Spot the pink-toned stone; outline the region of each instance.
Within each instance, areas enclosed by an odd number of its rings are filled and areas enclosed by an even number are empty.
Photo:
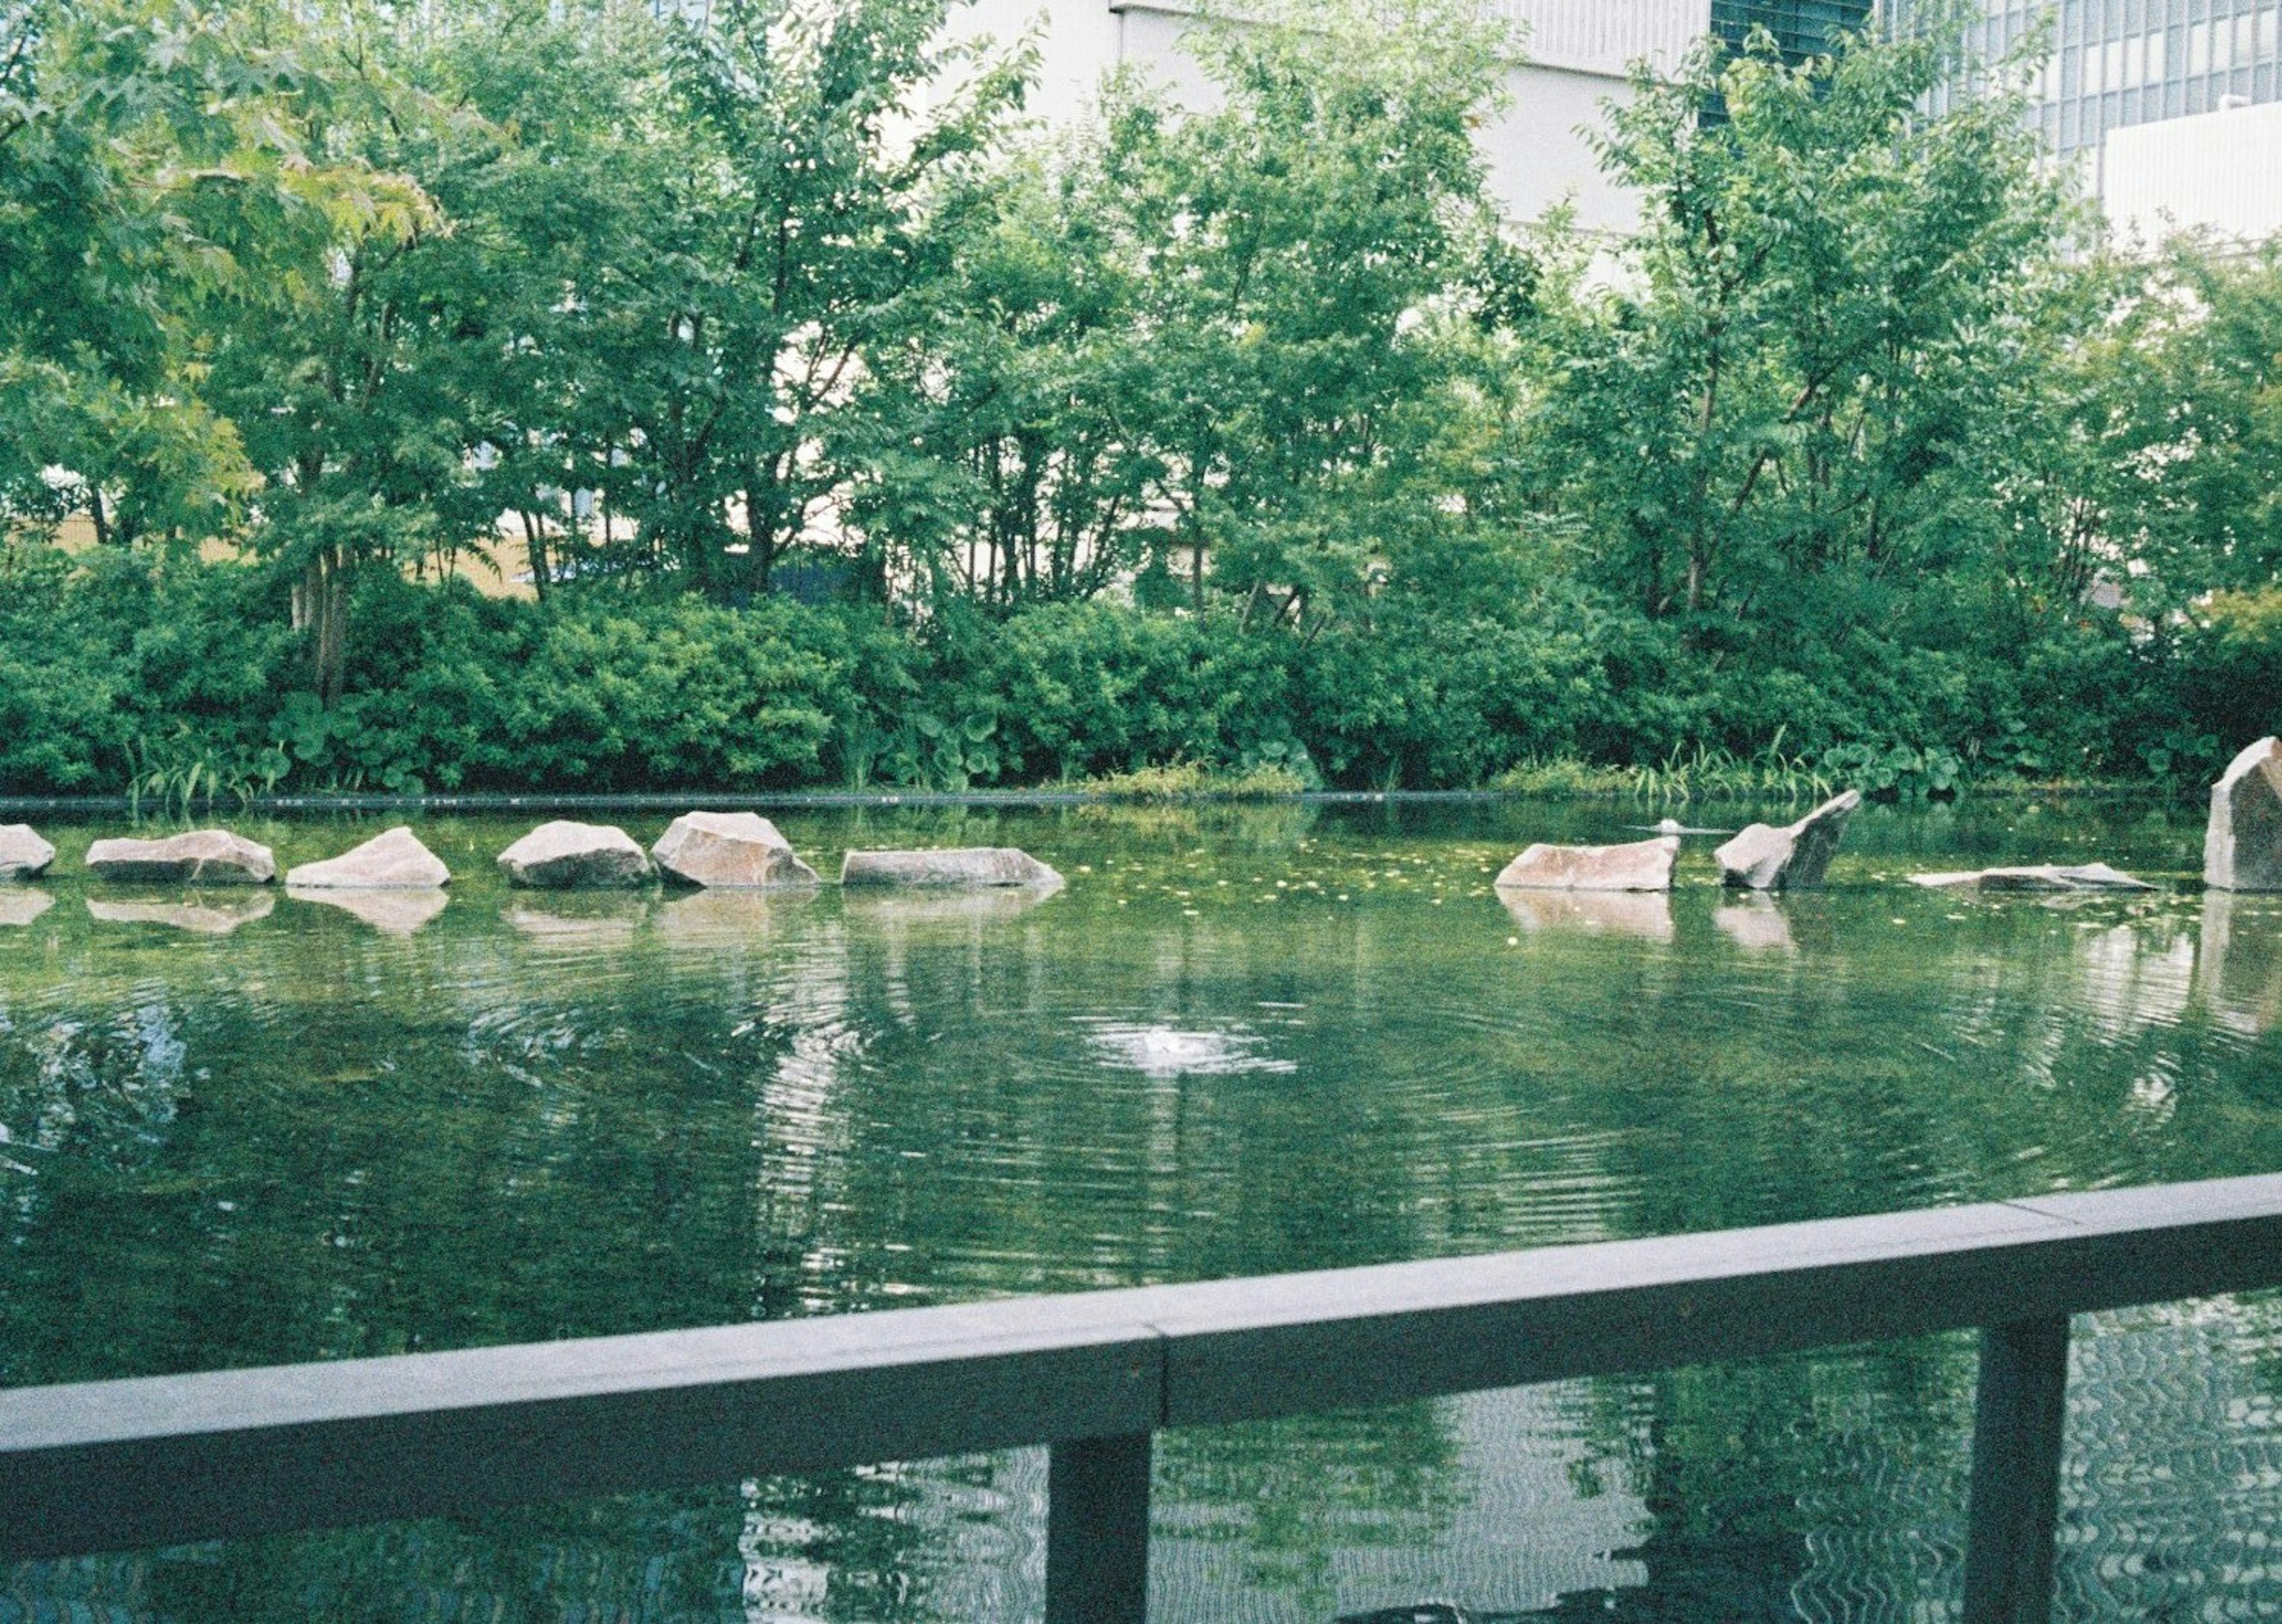
[[[406,827],[391,829],[335,858],[293,867],[284,877],[289,888],[335,890],[431,890],[446,884],[451,878],[447,867]]]
[[[1670,890],[1680,842],[1678,836],[1668,835],[1648,841],[1605,846],[1568,846],[1541,843],[1530,845],[1496,877],[1497,888],[1618,891],[1661,891]]]
[[[116,838],[96,841],[89,848],[85,863],[90,871],[104,880],[211,885],[268,883],[276,876],[274,858],[268,848],[224,830],[209,828],[157,840]]]
[[[57,850],[26,824],[0,827],[0,882],[34,879],[44,872],[53,861]]]
[[[2205,851],[2205,883],[2210,889],[2235,891],[2282,891],[2282,742],[2270,735],[2244,749],[2213,787]]]
[[[1774,891],[1819,887],[1837,849],[1848,820],[1861,803],[1860,792],[1850,789],[1825,802],[1797,821],[1779,828],[1762,823],[1750,824],[1715,851],[1724,883],[1730,888]]]
[[[2045,865],[1909,875],[1911,882],[1931,889],[1975,889],[1991,891],[2062,892],[2076,891],[2146,891],[2158,888],[2101,863],[2070,866]]]
[[[555,820],[539,827],[501,853],[497,863],[512,886],[537,889],[622,889],[640,886],[652,876],[649,857],[622,828]]]
[[[1046,887],[1062,884],[1062,878],[1055,870],[1020,850],[1006,848],[967,848],[915,851],[850,851],[843,859],[842,883],[848,886],[882,885],[925,887]]]
[[[817,872],[799,858],[773,822],[755,813],[695,812],[677,819],[652,849],[653,859],[667,879],[712,889],[768,889],[819,884]]]

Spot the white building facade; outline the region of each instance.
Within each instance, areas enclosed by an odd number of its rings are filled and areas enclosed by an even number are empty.
[[[1586,132],[1602,120],[1602,103],[1628,96],[1628,69],[1636,60],[1669,67],[1710,30],[1712,0],[1488,0],[1488,10],[1513,24],[1523,52],[1506,74],[1507,109],[1479,135],[1493,190],[1510,219],[1533,219],[1564,201],[1574,207],[1580,225],[1595,232],[1623,232],[1636,218],[1633,202],[1601,174]],[[1182,42],[1194,18],[1192,0],[977,0],[963,26],[1009,41],[1035,27],[1043,59],[1036,106],[1050,123],[1078,118],[1092,102],[1106,72],[1129,65],[1186,96],[1201,96],[1207,88]]]

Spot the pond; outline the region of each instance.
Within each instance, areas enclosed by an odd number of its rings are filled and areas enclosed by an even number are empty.
[[[1618,839],[1652,813],[1626,804],[785,812],[777,821],[827,874],[850,846],[1021,844],[1067,875],[1054,897],[562,896],[507,891],[491,859],[535,819],[428,819],[417,832],[461,875],[440,910],[94,887],[79,859],[113,825],[43,828],[63,851],[50,881],[0,892],[0,1386],[392,1353],[1438,1256],[2282,1169],[2282,900],[2199,894],[2200,819],[2144,804],[1995,802],[1859,815],[1825,891],[1771,903],[1719,892],[1704,838],[1688,842],[1673,897],[1498,898],[1490,877],[1530,839]],[[1940,1340],[1160,1438],[1152,1583],[1157,1619],[1285,1624],[1433,1598],[1489,1619],[1913,1620],[1947,1616],[1958,1595],[1974,1350]],[[36,1619],[979,1620],[1036,1617],[1043,1576],[1044,1458],[1033,1450],[429,1523],[0,1568],[0,1624]],[[2067,1463],[2063,1617],[2282,1616],[2282,1305],[2245,1298],[2080,1321]],[[2101,859],[2162,882],[2157,893],[2051,901],[1921,891],[1903,874],[1987,863]],[[240,823],[291,864],[343,851],[383,822]],[[624,818],[647,843],[666,819]]]

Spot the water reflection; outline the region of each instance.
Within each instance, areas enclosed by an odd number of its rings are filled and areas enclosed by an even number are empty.
[[[519,899],[501,909],[501,916],[514,930],[551,946],[586,949],[617,949],[629,945],[653,908],[648,895],[621,891],[566,892],[549,895],[544,901]]]
[[[796,911],[814,905],[818,888],[802,886],[769,893],[754,890],[702,890],[669,897],[651,916],[651,928],[659,940],[682,951],[749,946],[768,937],[775,927]]]
[[[1796,946],[1789,919],[1781,905],[1771,896],[1755,894],[1718,905],[1713,916],[1716,928],[1739,947],[1754,952],[1796,952]]]
[[[221,936],[269,915],[276,907],[276,896],[265,891],[242,897],[188,899],[177,902],[128,901],[89,897],[85,903],[89,915],[100,922],[155,924],[197,934]]]
[[[1242,818],[980,813],[785,820],[798,845],[1021,844],[1071,876],[1057,897],[511,895],[480,860],[517,829],[462,822],[423,835],[468,874],[462,904],[396,936],[298,907],[214,950],[64,916],[0,942],[0,1381],[30,1381],[456,1346],[1491,1250],[2282,1167],[2282,1101],[2272,1088],[2280,905],[2250,899],[2096,898],[2074,913],[1917,890],[1877,873],[2094,850],[2166,874],[2191,859],[2200,828],[1863,816],[1850,834],[1850,883],[1811,898],[1540,893],[1507,899],[1529,952],[1485,934],[1496,864],[1527,838],[1589,835],[1607,812],[1530,808],[1413,815],[1382,808]],[[1783,1362],[1168,1439],[1159,1511],[1160,1617],[1295,1624],[1441,1595],[1486,1618],[1942,1618],[1953,1610],[1971,1348],[1943,1343],[1855,1359]],[[24,1569],[0,1577],[0,1620],[88,1607],[191,1620],[351,1615],[967,1620],[1036,1616],[1044,1465],[1018,1454],[428,1525]],[[2270,1582],[2223,1562],[2278,1475],[2268,1325],[2232,1305],[2172,1348],[2083,1366],[2084,1516],[2105,1564],[2170,1564],[2216,1605],[2266,1605]],[[2237,1365],[2167,1410],[2136,1396],[2172,1356]],[[2169,1472],[2174,1520],[2152,1519],[2153,1480],[2109,1476],[2144,1458]],[[340,832],[285,828],[272,843],[331,850]]]
[[[356,890],[329,888],[289,887],[286,893],[289,899],[337,908],[387,936],[408,936],[436,918],[448,906],[449,894],[442,890]]]
[[[1517,925],[1526,933],[1572,931],[1663,943],[1673,941],[1674,932],[1670,897],[1665,893],[1533,890],[1499,889],[1496,895]]]
[[[27,926],[37,920],[54,905],[55,899],[52,895],[43,890],[11,884],[0,884],[0,926]]]
[[[2213,890],[2203,896],[2196,980],[2202,997],[2215,1017],[2235,1030],[2255,1037],[2282,1025],[2282,898],[2251,898]]]
[[[1061,882],[1032,886],[950,890],[930,889],[902,890],[851,888],[842,895],[841,906],[848,919],[884,928],[953,924],[988,926],[1021,917],[1056,896],[1064,888]]]

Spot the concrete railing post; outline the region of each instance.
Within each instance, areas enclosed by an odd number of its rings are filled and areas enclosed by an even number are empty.
[[[2047,1624],[2051,1617],[2070,1323],[2064,1315],[1993,1325],[1983,1331],[1975,1427],[1965,1579],[1964,1624]]]
[[[1146,1433],[1057,1443],[1050,1449],[1045,1624],[1146,1624],[1151,1436]]]

